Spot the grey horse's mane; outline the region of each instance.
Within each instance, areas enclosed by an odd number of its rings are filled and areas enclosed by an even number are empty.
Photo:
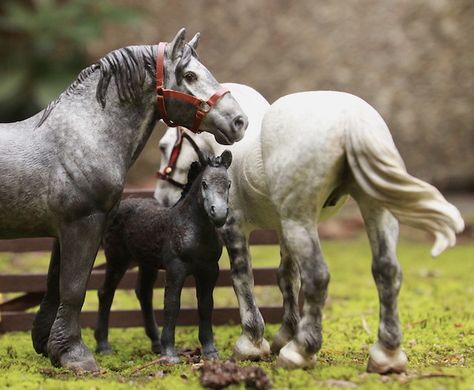
[[[113,75],[118,95],[121,102],[135,102],[140,98],[146,73],[147,71],[151,77],[155,77],[155,65],[156,63],[154,46],[148,45],[144,46],[131,46],[115,50],[111,52],[94,64],[82,70],[75,81],[56,99],[50,103],[44,111],[42,116],[36,127],[40,127],[63,97],[72,95],[77,88],[92,74],[97,70],[101,72],[99,81],[97,85],[96,96],[98,102],[104,108],[106,104],[106,93],[111,81]]]

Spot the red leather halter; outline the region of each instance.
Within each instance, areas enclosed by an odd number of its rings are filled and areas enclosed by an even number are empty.
[[[158,171],[156,173],[156,177],[159,179],[165,180],[179,188],[183,189],[185,185],[175,180],[171,177],[177,162],[180,153],[183,140],[183,131],[177,126],[177,138],[170,155],[170,158],[166,167],[162,172]]]
[[[158,171],[156,173],[157,178],[168,182],[179,188],[183,189],[186,185],[177,181],[172,178],[173,173],[175,168],[180,154],[183,141],[186,138],[190,143],[193,148],[198,155],[202,155],[202,153],[197,145],[194,141],[189,135],[185,133],[181,127],[177,126],[176,128],[177,132],[177,138],[175,143],[172,149],[168,163],[166,167],[162,172]]]
[[[170,127],[175,127],[181,125],[170,120],[167,113],[165,105],[165,98],[172,98],[184,101],[196,107],[196,112],[194,122],[190,130],[196,133],[200,132],[199,128],[203,119],[206,115],[221,97],[230,92],[227,88],[222,87],[217,91],[206,101],[185,93],[164,88],[164,59],[166,44],[166,42],[160,42],[158,46],[158,50],[156,62],[156,82],[157,104],[162,120]]]

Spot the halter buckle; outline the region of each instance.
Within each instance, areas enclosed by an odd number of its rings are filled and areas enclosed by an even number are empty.
[[[198,107],[199,111],[202,111],[204,113],[208,113],[211,109],[211,105],[205,101],[201,101]]]

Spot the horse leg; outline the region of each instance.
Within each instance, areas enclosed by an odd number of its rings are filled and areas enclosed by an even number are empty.
[[[98,250],[106,219],[105,214],[92,214],[79,220],[61,226],[60,231],[61,260],[60,269],[60,302],[56,318],[52,326],[47,348],[49,356],[53,365],[64,367],[76,372],[89,371],[98,371],[98,367],[93,356],[82,341],[79,320],[80,312],[84,301],[87,283]]]
[[[401,286],[402,272],[396,254],[396,248],[399,229],[398,222],[389,211],[381,207],[368,197],[363,195],[355,196],[364,219],[372,251],[372,274],[378,290],[380,309],[379,313],[380,319],[378,334],[378,341],[369,351],[370,358],[368,364],[367,371],[382,374],[392,372],[404,372],[407,364],[407,358],[405,353],[401,348],[402,332],[400,327],[397,304],[398,294]]]
[[[295,337],[280,350],[278,360],[279,365],[287,368],[312,367],[315,362],[315,353],[320,350],[322,343],[321,325],[322,317],[322,311],[327,295],[327,288],[330,277],[328,269],[321,252],[317,231],[310,221],[306,222],[293,219],[282,219],[282,234],[284,243],[292,255],[292,260],[297,262],[300,272],[301,281],[304,297],[303,317],[298,324]]]
[[[246,237],[234,216],[230,216],[227,223],[221,231],[223,239],[229,255],[231,267],[231,275],[234,290],[238,300],[240,314],[242,327],[242,333],[235,345],[233,355],[236,359],[243,360],[258,360],[270,354],[270,347],[268,341],[263,338],[265,326],[263,318],[256,304],[253,293],[254,283],[253,275],[251,265],[251,260]]]
[[[47,284],[47,289],[33,323],[32,330],[32,339],[34,348],[37,353],[47,356],[47,345],[52,325],[53,325],[57,312],[59,304],[59,283],[60,261],[60,245],[58,239],[55,239],[52,250],[48,273]]]
[[[97,327],[94,333],[96,344],[96,353],[110,354],[112,349],[108,341],[109,320],[111,305],[112,305],[116,289],[120,281],[128,268],[128,257],[116,256],[111,257],[107,256],[107,262],[104,282],[102,286],[98,291],[99,306]]]
[[[163,330],[161,336],[161,355],[167,363],[174,364],[179,363],[179,358],[175,349],[175,331],[176,323],[180,308],[181,292],[188,272],[187,267],[181,260],[177,259],[171,261],[166,273],[166,277],[164,311],[164,321]]]
[[[218,276],[219,270],[218,263],[214,263],[207,266],[199,266],[199,271],[195,274],[196,286],[196,291],[198,303],[199,321],[199,339],[202,346],[202,351],[204,358],[211,359],[218,359],[218,353],[214,343],[214,340],[212,326],[213,296],[213,292]]]
[[[298,266],[292,259],[290,253],[283,242],[281,244],[281,260],[277,275],[278,279],[278,284],[283,297],[283,308],[284,310],[282,324],[278,332],[275,336],[271,347],[272,353],[278,353],[282,347],[288,343],[293,338],[296,333],[298,323],[300,318],[298,298],[300,287],[300,278]]]
[[[151,348],[154,353],[159,354],[161,348],[159,330],[156,321],[153,305],[153,290],[158,271],[155,267],[147,265],[139,265],[139,277],[137,281],[137,285],[135,290],[137,298],[139,299],[145,326],[145,331],[151,342]]]

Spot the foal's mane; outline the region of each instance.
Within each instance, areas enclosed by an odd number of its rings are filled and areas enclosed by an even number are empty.
[[[194,161],[191,165],[187,177],[187,181],[181,193],[181,198],[175,203],[177,204],[183,199],[184,199],[191,189],[193,184],[197,178],[201,176],[204,171],[207,167],[219,167],[223,165],[222,161],[220,156],[214,157],[216,156],[206,156],[201,163],[201,161]]]
[[[147,45],[141,46],[131,46],[114,50],[102,58],[96,63],[82,70],[75,81],[56,99],[50,103],[44,111],[42,116],[36,127],[40,127],[63,97],[72,95],[77,88],[96,71],[100,70],[100,77],[97,85],[96,96],[98,102],[104,108],[106,104],[106,93],[113,75],[118,95],[121,102],[136,102],[140,96],[147,71],[151,77],[155,78],[155,46]]]

